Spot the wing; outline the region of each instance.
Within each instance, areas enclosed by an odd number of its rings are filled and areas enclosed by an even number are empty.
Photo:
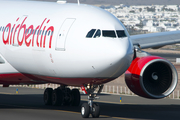
[[[131,39],[133,43],[133,45],[140,45],[140,46],[142,49],[147,48],[157,48],[167,45],[173,44],[180,43],[180,31],[170,31],[172,32],[167,32],[153,33],[147,34],[135,35],[131,36]]]

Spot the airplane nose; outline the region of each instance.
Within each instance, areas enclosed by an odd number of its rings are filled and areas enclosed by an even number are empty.
[[[121,63],[121,65],[124,61],[124,63],[128,62],[126,63],[131,63],[131,62],[133,58],[133,52],[134,52],[132,43],[128,41],[128,39],[127,38],[119,40],[115,46],[112,46],[113,53],[112,55],[114,59],[117,63]],[[123,62],[120,61],[124,60],[123,61]]]
[[[119,39],[115,40],[110,43],[108,48],[105,48],[103,52],[106,52],[106,54],[103,54],[101,55],[103,59],[101,63],[99,63],[99,65],[106,66],[105,70],[102,72],[101,76],[107,77],[111,77],[115,78],[120,76],[121,75],[127,70],[131,63],[133,59],[133,48],[132,43],[128,41],[128,39],[124,38],[126,39]],[[103,68],[102,66],[101,68]]]
[[[133,59],[133,56],[134,52],[132,43],[127,40],[128,39],[124,39],[122,40],[121,40],[117,47],[114,47],[114,52],[113,57],[114,57],[113,61],[114,65],[112,65],[112,66],[114,73],[110,76],[113,77],[118,77],[124,73],[129,67]]]

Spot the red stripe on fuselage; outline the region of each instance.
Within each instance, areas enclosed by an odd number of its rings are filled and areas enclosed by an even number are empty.
[[[66,85],[81,86],[82,84],[86,84],[90,83],[95,84],[101,84],[106,83],[116,78],[61,78],[45,76],[37,75],[26,74],[16,73],[11,73],[9,74],[0,74],[0,84],[9,84],[7,85],[16,84],[34,84],[49,83],[53,83],[57,84]]]

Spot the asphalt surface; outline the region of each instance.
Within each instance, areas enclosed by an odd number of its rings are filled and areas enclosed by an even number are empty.
[[[44,90],[40,89],[22,88],[18,88],[19,94],[15,94],[17,89],[13,87],[8,88],[4,88],[0,87],[0,119],[3,120],[62,120],[79,120],[83,119],[80,114],[80,107],[64,106],[45,106],[43,102],[43,94]],[[101,114],[100,118],[93,118],[93,120],[101,120],[99,119],[108,120],[116,119],[127,120],[180,120],[180,100],[165,99],[157,100],[152,100],[146,99],[136,96],[113,95],[107,94],[102,94],[98,96],[101,98],[95,101],[100,104],[101,110]],[[87,95],[81,95],[82,103],[87,101]],[[120,97],[122,98],[122,102],[120,104]],[[90,115],[90,119],[92,119]]]

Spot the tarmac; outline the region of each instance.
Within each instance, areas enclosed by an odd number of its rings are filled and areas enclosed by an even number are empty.
[[[45,106],[43,102],[43,94],[44,90],[42,89],[23,88],[19,87],[18,90],[18,94],[16,94],[17,87],[4,88],[0,87],[0,119],[3,120],[60,120],[79,120],[83,119],[80,113],[80,106],[76,107],[68,106]],[[99,94],[100,99],[94,101],[100,104],[101,112],[100,118],[93,118],[93,120],[98,120],[102,119],[109,120],[117,119],[124,120],[180,120],[180,100],[169,99],[165,98],[166,99],[155,100],[147,99],[136,96],[115,95],[107,94]],[[81,94],[81,104],[87,101],[87,95]],[[120,103],[120,97],[122,101]],[[90,115],[90,119],[92,119]]]

